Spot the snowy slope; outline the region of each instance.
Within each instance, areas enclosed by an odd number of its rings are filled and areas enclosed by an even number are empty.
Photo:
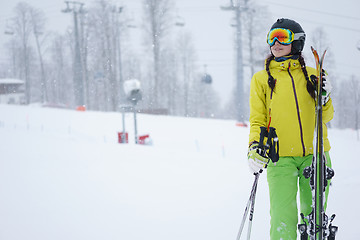
[[[0,240],[64,240],[92,239],[153,240],[216,240],[235,239],[254,178],[248,170],[246,159],[248,128],[235,127],[235,121],[184,118],[138,114],[138,133],[150,133],[154,143],[152,146],[134,145],[132,114],[126,115],[126,126],[129,132],[130,144],[117,144],[117,132],[122,130],[121,113],[82,112],[27,106],[0,105]],[[339,228],[338,239],[357,239],[357,228],[360,209],[358,202],[360,195],[360,179],[357,175],[358,155],[356,151],[360,146],[355,131],[331,129],[329,133],[332,146],[331,154],[335,171],[327,212],[337,214],[335,221]],[[269,210],[266,172],[260,176],[254,216],[252,239],[269,239]]]

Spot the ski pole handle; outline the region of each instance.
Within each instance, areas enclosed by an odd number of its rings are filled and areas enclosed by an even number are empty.
[[[258,146],[257,153],[264,157],[266,157],[267,154],[266,153],[268,149],[266,145],[264,145],[264,138],[268,136],[268,133],[266,127],[260,127],[261,132],[260,133],[260,137]]]
[[[267,128],[265,127],[260,127],[261,132],[260,133],[259,146],[260,148],[264,148],[265,147],[263,143],[264,142],[264,138],[268,136]]]
[[[269,149],[269,155],[272,161],[272,162],[276,163],[279,159],[279,141],[275,130],[276,130],[275,128],[271,127],[269,129],[267,144],[266,144]]]
[[[274,138],[275,128],[271,127],[270,126],[268,134],[268,138],[266,144],[267,149],[271,149],[270,148],[272,145],[272,139]]]

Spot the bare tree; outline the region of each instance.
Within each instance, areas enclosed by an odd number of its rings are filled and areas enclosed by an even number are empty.
[[[19,53],[19,48],[18,46],[19,44],[14,34],[13,26],[10,24],[9,23],[10,21],[8,20],[6,25],[5,34],[11,36],[10,41],[9,40],[6,44],[5,43],[7,51],[11,54],[9,54],[11,59],[9,59],[10,63],[8,64],[12,66],[7,68],[12,70],[9,72],[9,70],[5,71],[6,67],[5,67],[4,71],[11,73],[10,74],[11,77],[15,78],[19,78],[20,76],[20,74],[18,66],[18,62],[20,58]]]
[[[49,79],[52,79],[48,87],[49,89],[49,98],[53,102],[68,107],[74,105],[73,83],[71,75],[72,77],[71,67],[69,63],[71,62],[71,56],[69,52],[66,40],[66,36],[62,36],[57,34],[53,38],[50,49],[50,63]]]
[[[258,5],[257,3],[246,0],[245,3],[245,9],[242,16],[242,24],[244,32],[244,43],[247,47],[244,50],[244,59],[245,65],[250,68],[250,77],[254,75],[255,71],[263,69],[264,65],[264,61],[269,51],[268,47],[265,43],[264,39],[269,29],[270,18],[270,14],[267,6]]]
[[[12,23],[11,26],[13,31],[16,38],[19,42],[20,54],[19,64],[21,69],[20,77],[25,80],[25,100],[28,105],[31,101],[31,89],[32,83],[31,85],[30,70],[30,53],[31,49],[29,41],[32,32],[31,15],[31,7],[27,3],[21,2],[16,5],[15,10],[15,15],[12,19]]]
[[[153,68],[152,79],[148,79],[151,81],[149,89],[150,91],[150,101],[154,107],[160,107],[159,97],[160,91],[160,81],[162,80],[160,74],[161,64],[161,53],[164,47],[163,43],[165,39],[169,34],[169,30],[173,24],[172,18],[173,2],[172,0],[143,0],[144,12],[144,26],[147,36],[145,39],[145,43],[151,48],[152,52],[152,60]]]
[[[212,85],[201,80],[203,74],[198,73],[193,75],[194,79],[191,86],[189,93],[190,97],[189,116],[193,117],[210,118],[218,117],[220,106],[220,99],[218,95],[215,91]]]
[[[181,104],[179,101],[179,96],[182,91],[180,89],[179,84],[178,67],[177,50],[169,47],[166,51],[163,51],[161,61],[161,66],[162,66],[160,74],[164,80],[160,82],[160,89],[162,102],[165,103],[163,106],[167,108],[167,112],[170,114],[176,114],[177,110],[176,108]]]
[[[324,62],[324,68],[328,74],[328,75],[327,79],[331,81],[332,83],[338,80],[339,78],[337,74],[335,60],[329,40],[328,36],[326,32],[322,27],[317,28],[311,32],[310,44],[319,52],[323,52],[323,51],[327,50],[326,56],[326,60]],[[311,59],[314,60],[314,59],[311,55]]]
[[[183,31],[178,35],[178,38],[177,47],[178,45],[177,54],[179,57],[179,69],[178,73],[182,81],[180,85],[182,90],[178,93],[183,97],[183,101],[181,101],[183,104],[183,112],[184,116],[190,116],[190,91],[191,85],[193,81],[195,73],[195,61],[196,59],[194,47],[191,36],[190,32]]]
[[[87,107],[87,108],[91,109],[90,103],[89,98],[90,100],[89,83],[89,72],[88,68],[89,46],[89,31],[88,16],[88,11],[83,9],[81,13],[79,16],[80,24],[79,35],[80,41],[79,39],[80,51],[81,67],[83,75],[84,93],[84,102]]]
[[[242,58],[243,65],[245,69],[244,76],[245,81],[243,83],[245,89],[249,89],[250,80],[254,73],[259,70],[264,68],[264,61],[269,53],[269,49],[264,40],[269,29],[270,18],[270,14],[267,7],[258,4],[250,0],[241,1],[241,18],[240,20],[242,32],[241,38],[243,51]],[[225,106],[224,118],[237,118],[238,107],[237,103],[236,105],[238,92],[235,88],[231,93],[230,101]],[[244,120],[249,113],[247,101],[248,97],[248,91],[244,91],[242,97],[244,106],[242,106],[243,110]],[[233,27],[237,27],[237,23],[232,25]]]
[[[312,31],[312,34],[311,41],[315,49],[317,49],[318,52],[322,52],[329,47],[329,44],[326,39],[328,39],[325,30],[321,27],[317,27],[316,29]]]
[[[45,70],[44,65],[42,47],[42,43],[40,39],[40,36],[46,34],[44,33],[45,27],[45,23],[46,19],[44,13],[38,9],[30,8],[29,11],[30,11],[30,15],[33,33],[33,34],[35,38],[36,46],[39,59],[41,76],[41,99],[42,103],[44,103],[48,101],[47,88],[47,82],[45,74]]]
[[[116,103],[118,87],[115,71],[115,66],[114,57],[115,47],[113,38],[114,26],[112,20],[112,6],[107,2],[102,0],[96,3],[96,4],[93,8],[89,9],[88,23],[89,27],[89,49],[92,49],[89,53],[89,63],[92,74],[95,78],[91,88],[93,88],[97,96],[89,102],[93,102],[95,109],[100,110],[116,110],[117,102]]]
[[[359,103],[360,97],[359,99],[360,84],[358,80],[353,75],[350,79],[341,81],[341,82],[336,84],[338,87],[334,88],[331,94],[333,101],[334,107],[336,111],[336,115],[334,117],[335,123],[338,128],[352,128],[359,129]]]
[[[126,51],[122,52],[122,41],[126,38],[127,20],[124,16],[124,6],[116,6],[111,4],[107,1],[101,0],[89,9],[87,22],[88,34],[87,38],[88,44],[88,60],[89,74],[95,76],[93,83],[89,83],[90,91],[95,91],[98,96],[95,103],[95,100],[89,101],[95,104],[97,109],[116,111],[120,102],[124,100],[123,91],[122,87],[124,78],[124,72],[128,72],[122,65],[128,66],[127,61],[133,61],[136,57],[132,56],[123,60],[122,57]]]
[[[356,76],[352,76],[350,82],[350,84],[351,94],[347,95],[353,98],[354,122],[354,128],[357,132],[357,138],[358,142],[360,140],[359,133],[359,129],[360,113],[360,109],[359,105],[360,99],[360,84],[359,80],[354,77]]]

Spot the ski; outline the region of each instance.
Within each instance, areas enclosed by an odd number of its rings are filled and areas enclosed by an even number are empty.
[[[315,145],[316,147],[314,152],[315,160],[315,184],[314,218],[315,227],[313,235],[314,239],[323,239],[323,233],[324,207],[324,193],[325,189],[323,185],[324,185],[324,172],[325,166],[323,146],[323,139],[322,116],[322,96],[321,92],[322,86],[322,69],[323,61],[327,50],[325,50],[320,60],[317,51],[313,48],[311,48],[316,62],[316,71],[318,79],[316,89],[317,93],[316,112],[316,132]]]
[[[326,49],[320,57],[317,51],[312,46],[311,49],[315,59],[317,79],[316,87],[315,112],[315,117],[314,146],[314,151],[312,163],[310,167],[305,168],[303,174],[305,178],[310,178],[310,185],[312,192],[312,212],[306,217],[301,213],[301,217],[304,223],[298,225],[301,240],[309,239],[312,240],[323,240],[327,239],[330,240],[334,239],[337,231],[337,227],[331,225],[335,215],[332,215],[330,222],[325,212],[324,206],[325,202],[325,188],[326,190],[328,180],[334,176],[334,171],[326,166],[326,161],[324,151],[323,139],[322,102],[323,70],[323,63],[326,52]]]

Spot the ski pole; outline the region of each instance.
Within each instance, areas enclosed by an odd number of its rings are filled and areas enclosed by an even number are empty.
[[[254,172],[255,177],[251,191],[249,199],[247,203],[239,230],[237,236],[237,240],[240,240],[241,235],[244,227],[247,216],[251,206],[251,212],[249,218],[248,234],[247,238],[250,239],[250,235],[249,230],[251,233],[251,227],[254,209],[255,198],[259,176],[262,171],[262,168],[259,172],[255,173]],[[260,127],[261,133],[260,131],[259,147],[260,151],[259,154],[266,156],[266,152],[268,148],[268,146],[263,144],[264,138],[268,135],[267,130],[265,127]]]
[[[255,203],[255,199],[257,187],[257,183],[256,185],[253,193],[253,196],[251,206],[249,218],[248,232],[247,236],[247,240],[250,240],[251,231],[252,227],[252,223],[254,210]],[[259,175],[258,173],[257,175]]]
[[[254,173],[255,177],[249,199],[246,205],[246,206],[242,220],[237,236],[236,240],[240,240],[240,239],[245,223],[249,210],[250,205],[251,205],[252,211],[253,214],[254,208],[255,197],[256,193],[257,185],[260,173]],[[252,221],[252,214],[251,216],[251,223]],[[248,232],[248,239],[250,237]]]
[[[277,136],[274,128],[270,127],[269,132],[268,132],[266,127],[260,127],[261,133],[260,131],[259,148],[259,154],[270,159],[275,163],[278,161],[279,157],[278,151],[279,149],[279,144]],[[258,180],[260,175],[263,171],[261,168],[259,172],[254,173],[255,177],[251,191],[249,199],[247,203],[239,230],[237,236],[236,240],[240,240],[241,235],[244,227],[247,216],[250,210],[248,230],[247,239],[250,240],[254,210],[256,193],[257,189]],[[265,137],[268,137],[267,141],[265,145],[263,143]],[[269,151],[269,154],[266,152]],[[267,163],[265,167],[267,167]]]

